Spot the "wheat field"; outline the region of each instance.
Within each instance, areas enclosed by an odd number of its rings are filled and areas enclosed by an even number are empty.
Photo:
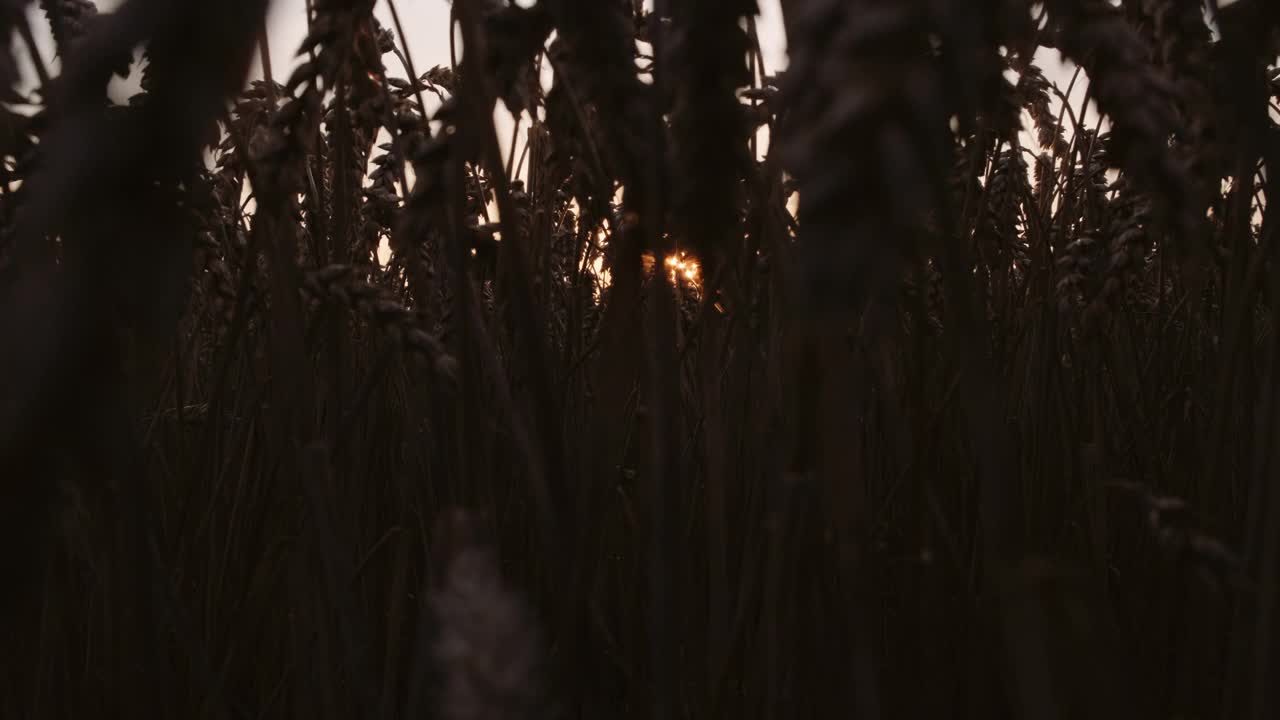
[[[446,24],[406,23],[401,0],[307,0],[301,47],[270,48],[267,0],[125,0],[100,13],[90,0],[0,1],[0,718],[252,718],[506,720],[577,718],[1209,718],[1262,720],[1280,715],[1280,341],[1273,324],[1280,288],[1274,168],[1280,167],[1280,3],[1264,0],[782,0],[787,69],[764,62],[755,0],[453,0]],[[449,42],[448,64],[416,63],[407,37]]]

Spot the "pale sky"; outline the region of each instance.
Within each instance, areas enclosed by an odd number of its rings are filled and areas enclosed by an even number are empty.
[[[450,60],[448,34],[449,0],[396,0],[415,65],[421,73],[435,65],[448,65]],[[268,21],[273,70],[283,80],[295,62],[295,51],[305,35],[305,0],[273,0]],[[780,0],[760,0],[762,13],[757,24],[768,72],[772,73],[785,66],[786,56],[781,17]],[[46,21],[33,3],[29,8],[30,19],[44,60],[52,65],[53,47]],[[386,0],[377,0],[374,13],[386,28],[393,28]],[[96,0],[100,12],[111,12],[122,4],[124,0]],[[19,52],[18,61],[25,71],[31,70],[25,54]],[[388,63],[389,70],[398,70],[398,63]],[[259,68],[254,75],[261,76]]]
[[[416,70],[421,74],[436,65],[449,66],[449,0],[397,0],[396,4],[403,23],[408,47]],[[268,21],[273,73],[277,81],[283,82],[297,63],[296,51],[306,32],[305,0],[273,0]],[[756,22],[767,73],[772,74],[786,68],[787,60],[780,0],[757,0],[762,13]],[[36,34],[40,52],[46,63],[56,66],[51,35],[47,23],[33,3],[28,7],[32,26]],[[1055,51],[1042,48],[1036,57],[1048,77],[1065,90],[1073,69],[1060,62]],[[499,103],[495,116],[504,152],[510,141],[512,118]],[[112,97],[120,103],[137,91],[138,72],[127,81],[114,81]],[[35,88],[34,73],[25,52],[16,52],[16,58],[24,77],[28,78],[27,89]],[[376,0],[375,13],[383,26],[395,31],[386,0]],[[1083,98],[1086,85],[1082,78],[1071,94],[1072,105],[1078,107]],[[124,0],[96,0],[101,12],[110,12],[122,4]],[[387,55],[388,73],[403,76],[399,62]],[[261,65],[255,61],[252,77],[261,78]],[[1091,112],[1085,112],[1091,122],[1096,116]]]
[[[437,65],[446,66],[450,65],[449,24],[450,0],[396,0],[396,7],[401,19],[415,70],[420,74]],[[289,75],[286,69],[295,62],[294,54],[306,33],[305,0],[274,0],[268,21],[273,73],[280,82]],[[760,0],[761,14],[756,24],[767,73],[775,73],[786,66],[786,52],[780,0]],[[495,110],[495,125],[503,154],[508,154],[512,133],[513,118],[500,103]],[[394,24],[386,0],[377,0],[374,13],[381,24],[394,32]],[[403,76],[399,62],[388,55],[386,63],[389,74]],[[261,76],[259,65],[254,74]]]
[[[402,21],[412,62],[419,75],[437,65],[450,65],[449,24],[450,0],[395,0]],[[296,52],[306,33],[306,0],[272,0],[268,21],[268,37],[273,75],[278,82],[284,82],[298,62]],[[780,0],[758,0],[762,12],[756,23],[766,70],[770,75],[786,67],[786,54]],[[31,4],[28,13],[41,55],[56,74],[53,42],[47,23],[36,5]],[[138,90],[139,74],[135,73],[127,80],[113,79],[111,98],[122,103]],[[505,154],[510,143],[513,119],[499,103],[495,116],[499,137]],[[24,52],[16,52],[16,56],[22,76],[27,79],[23,90],[28,91],[36,87],[34,70]],[[384,27],[395,32],[387,0],[376,0],[375,14]],[[392,55],[385,57],[388,74],[404,77],[400,64]],[[96,0],[100,12],[111,12],[122,4],[125,0]],[[261,63],[255,60],[250,79],[262,78]]]
[[[448,20],[450,3],[446,0],[396,0],[396,6],[401,16],[415,68],[421,73],[433,66],[449,64]],[[292,63],[291,57],[305,35],[305,0],[273,0],[269,23],[273,72],[278,67],[285,67]],[[785,65],[785,45],[781,17],[780,0],[760,0],[762,14],[758,23],[758,30],[768,72],[774,72]],[[375,7],[375,14],[384,27],[394,29],[386,1],[379,0]],[[389,70],[398,63],[388,63]],[[99,4],[105,8],[108,3],[104,1]],[[118,4],[119,0],[112,0],[112,4]]]

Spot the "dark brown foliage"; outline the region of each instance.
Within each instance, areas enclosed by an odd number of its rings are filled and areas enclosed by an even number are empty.
[[[0,0],[0,636],[0,717],[625,718],[961,717],[1272,718],[1280,711],[1280,351],[1276,197],[1280,149],[1280,4],[1263,0],[1219,4],[1165,0],[782,0],[791,62],[783,74],[764,66],[751,0],[454,1],[451,29],[381,24],[371,0],[312,0],[296,62],[246,83],[254,50],[265,50],[265,0],[133,1],[101,15],[88,0]],[[458,30],[457,66],[415,68],[403,32],[446,38]],[[1036,50],[1045,46],[1076,62],[1094,122]],[[111,76],[141,73],[142,92],[122,105],[106,99]],[[492,118],[496,105],[520,118],[506,154]],[[42,9],[57,58],[40,57],[32,9]]]

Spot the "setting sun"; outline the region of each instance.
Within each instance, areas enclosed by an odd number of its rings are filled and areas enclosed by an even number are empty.
[[[669,278],[674,282],[681,275],[687,281],[694,284],[698,283],[700,274],[700,266],[697,260],[683,252],[667,255],[665,261],[668,271]]]

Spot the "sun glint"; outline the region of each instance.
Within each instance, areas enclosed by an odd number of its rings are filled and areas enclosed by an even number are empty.
[[[699,283],[700,273],[700,266],[696,258],[681,251],[668,255],[665,259],[665,265],[667,266],[669,279],[674,282],[683,277],[684,281],[695,285]]]

